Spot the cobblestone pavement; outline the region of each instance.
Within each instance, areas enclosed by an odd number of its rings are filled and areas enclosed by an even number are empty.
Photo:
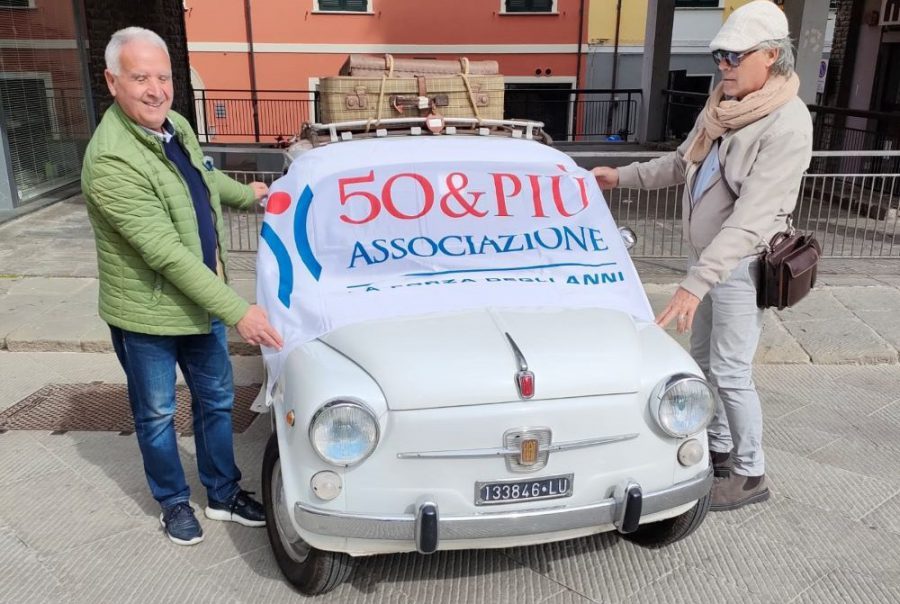
[[[897,362],[900,345],[900,265],[896,260],[826,261],[818,288],[796,309],[768,313],[755,376],[765,405],[767,470],[775,496],[768,502],[728,513],[711,514],[696,535],[661,551],[642,549],[611,535],[525,548],[374,557],[360,560],[352,580],[317,602],[501,603],[680,602],[900,602],[900,366]],[[149,496],[134,435],[98,432],[61,433],[12,431],[0,434],[0,602],[277,602],[301,599],[281,578],[263,531],[205,521],[206,541],[192,549],[174,546],[160,533],[155,502]],[[108,331],[96,316],[96,271],[92,237],[78,199],[55,205],[0,226],[0,411],[48,384],[101,382],[120,383],[125,379],[108,347]],[[245,488],[258,491],[261,461],[268,430],[265,418],[259,418],[235,440]],[[642,260],[637,263],[653,306],[659,309],[674,289],[681,271],[680,260]],[[234,340],[235,382],[252,385],[261,381],[260,359]],[[196,504],[205,505],[191,438],[178,438]],[[249,298],[253,295],[252,257],[235,256],[231,263],[236,289]]]
[[[527,548],[439,553],[429,557],[411,554],[360,559],[351,581],[315,601],[326,603],[364,602],[443,603],[735,602],[888,603],[900,601],[900,399],[900,365],[843,366],[837,365],[760,365],[755,373],[765,406],[767,471],[775,495],[769,502],[726,513],[711,514],[695,535],[664,550],[644,550],[611,534]],[[206,541],[193,548],[172,545],[159,530],[158,509],[147,491],[135,436],[96,432],[9,432],[0,434],[0,567],[5,568],[0,593],[1,602],[281,602],[301,599],[281,578],[263,531],[204,520]],[[112,354],[0,352],[0,405],[45,384],[92,379],[119,383],[123,378]],[[244,473],[244,487],[259,492],[259,472],[269,424],[259,417],[245,433],[235,435],[237,460]],[[193,439],[181,437],[178,443],[197,505],[206,505],[195,467]],[[256,383],[260,378],[257,357],[235,357],[237,383]]]

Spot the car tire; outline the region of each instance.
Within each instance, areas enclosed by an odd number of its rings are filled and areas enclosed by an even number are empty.
[[[700,526],[706,517],[710,507],[711,495],[707,494],[702,498],[688,511],[678,516],[661,521],[642,525],[641,524],[635,532],[624,535],[625,538],[641,546],[652,548],[660,548],[678,541],[688,536]]]
[[[277,434],[272,432],[265,451],[263,463],[263,499],[267,520],[266,527],[271,547],[278,566],[289,583],[304,595],[318,595],[330,591],[347,579],[352,570],[352,558],[347,554],[320,550],[308,545],[294,530],[287,513],[284,501]]]

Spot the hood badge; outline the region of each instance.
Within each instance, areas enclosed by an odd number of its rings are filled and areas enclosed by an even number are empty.
[[[543,469],[547,464],[551,450],[552,434],[550,428],[542,427],[524,427],[507,430],[503,436],[507,469],[512,472],[519,473],[526,473],[533,472]]]
[[[525,467],[532,466],[538,462],[539,450],[539,442],[537,438],[524,438],[520,440],[520,447],[519,464]]]
[[[532,399],[535,393],[535,376],[533,372],[529,371],[526,359],[510,334],[506,331],[505,335],[509,342],[515,357],[518,369],[514,377],[518,393],[521,399]]]

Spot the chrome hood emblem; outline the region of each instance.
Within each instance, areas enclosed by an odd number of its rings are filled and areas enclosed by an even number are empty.
[[[529,371],[526,359],[517,345],[509,333],[505,331],[505,335],[510,344],[518,366],[518,370],[514,377],[515,382],[519,396],[523,399],[532,399],[535,393],[535,376],[533,372]]]

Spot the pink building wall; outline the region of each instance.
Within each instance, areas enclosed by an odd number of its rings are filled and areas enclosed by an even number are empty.
[[[337,74],[349,53],[383,54],[388,51],[396,57],[418,57],[452,59],[465,54],[472,60],[495,59],[509,82],[560,83],[574,88],[577,80],[579,40],[586,51],[586,19],[579,12],[588,5],[586,0],[558,0],[553,14],[501,14],[502,0],[459,0],[443,3],[414,0],[371,0],[371,14],[323,13],[313,12],[314,0],[250,0],[256,90],[303,91],[313,89],[319,77]],[[191,66],[196,75],[195,88],[249,91],[251,87],[245,0],[187,0],[185,16]],[[221,132],[215,122],[216,107],[207,101],[204,107],[205,118],[212,131]],[[249,94],[208,93],[207,97],[249,98]],[[581,68],[583,76],[586,61],[582,59]]]

